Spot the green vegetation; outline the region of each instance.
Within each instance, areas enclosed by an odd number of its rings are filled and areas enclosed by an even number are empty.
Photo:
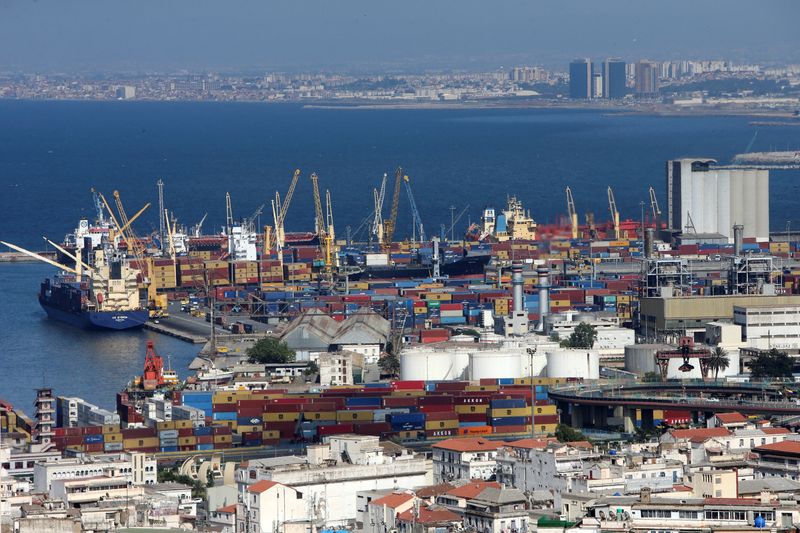
[[[727,352],[724,348],[718,346],[713,349],[711,353],[711,356],[708,362],[708,368],[714,372],[714,379],[717,380],[719,372],[727,369],[730,365],[730,359]]]
[[[256,342],[252,347],[247,350],[248,359],[250,363],[265,364],[279,364],[293,362],[295,359],[295,352],[288,347],[287,344],[274,337],[267,337]]]
[[[569,337],[560,342],[560,346],[564,348],[591,349],[593,346],[597,338],[597,332],[595,327],[584,323],[577,325]]]
[[[762,352],[745,364],[750,370],[751,378],[764,380],[775,379],[791,378],[793,371],[793,359],[785,352],[773,348],[766,352]]]
[[[176,470],[170,469],[163,469],[158,471],[157,476],[158,483],[168,482],[172,482],[181,484],[192,487],[192,498],[207,498],[207,487],[214,486],[213,478],[210,471],[207,482],[208,483],[204,483],[200,480],[196,480],[187,475],[179,474]]]
[[[585,441],[589,440],[583,433],[565,424],[560,423],[557,427],[555,434],[556,439],[560,442],[566,442]]]
[[[646,372],[642,378],[643,383],[644,382],[651,382],[649,383],[661,382],[661,377],[660,373],[651,371],[650,372]]]
[[[304,369],[304,374],[307,376],[311,376],[317,374],[319,374],[319,367],[316,361],[310,361],[306,367],[305,371]]]
[[[400,366],[400,362],[398,356],[395,354],[390,352],[385,354],[378,360],[378,365],[382,373],[382,374],[394,377],[399,376]]]

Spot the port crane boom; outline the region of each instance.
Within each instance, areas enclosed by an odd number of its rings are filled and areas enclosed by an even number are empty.
[[[11,249],[53,266],[62,270],[69,272],[78,276],[80,275],[77,270],[66,266],[41,255],[4,241],[0,241],[0,244],[4,245]]]
[[[372,227],[372,233],[377,239],[379,245],[383,243],[384,235],[384,222],[382,216],[382,211],[385,197],[387,178],[387,174],[384,173],[381,183],[380,189],[373,189],[374,211],[374,215]]]
[[[612,188],[608,185],[607,192],[608,196],[609,208],[613,225],[614,236],[615,240],[620,240],[620,219],[615,200]]]
[[[280,252],[285,244],[285,232],[284,225],[288,209],[290,205],[301,173],[300,169],[295,169],[290,185],[285,197],[282,202],[279,192],[276,191],[275,199],[272,205],[274,223],[275,227],[274,237],[276,250]]]
[[[657,197],[654,188],[651,186],[649,190],[651,208],[653,215],[653,220],[657,230],[660,229],[660,222],[661,212],[660,208],[658,204]]]
[[[467,204],[453,219],[453,220],[446,232],[448,234],[452,235],[454,230],[455,226],[466,213],[470,206]]]
[[[326,221],[322,206],[321,198],[318,185],[318,177],[316,173],[312,173],[311,177],[315,210],[315,218],[316,232],[319,238],[321,247],[324,255],[325,269],[329,273],[332,264],[331,257],[331,249],[332,239],[326,226]]]
[[[401,185],[403,173],[402,168],[398,167],[396,170],[394,187],[392,199],[390,218],[384,221],[384,238],[383,247],[386,252],[390,252],[396,226],[398,211]]]
[[[75,268],[79,276],[82,269],[86,269],[87,274],[92,278],[96,272],[90,266],[80,259],[80,251],[73,254],[68,251],[59,245],[45,237],[42,238],[51,245],[57,250],[74,261],[75,261],[76,267]]]
[[[412,215],[412,241],[414,241],[418,230],[419,242],[422,243],[426,241],[423,224],[411,189],[409,176],[405,175],[403,179],[404,184],[411,209]]]
[[[568,185],[566,188],[566,193],[568,212],[570,219],[572,239],[577,239],[579,231],[578,222],[578,216],[576,211],[572,193],[571,189]]]

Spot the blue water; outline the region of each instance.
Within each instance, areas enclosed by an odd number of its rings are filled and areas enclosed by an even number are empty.
[[[648,186],[655,186],[664,211],[664,164],[667,159],[683,156],[713,157],[724,163],[747,147],[756,130],[747,117],[663,117],[566,110],[352,110],[307,109],[294,105],[116,102],[0,102],[0,238],[40,250],[44,234],[57,241],[74,227],[80,215],[93,215],[89,192],[92,185],[109,195],[118,188],[130,214],[147,202],[157,205],[155,180],[164,179],[167,205],[183,223],[194,224],[208,211],[206,230],[218,229],[225,220],[225,191],[231,192],[235,217],[247,217],[263,202],[267,213],[276,188],[284,195],[294,168],[302,168],[304,178],[296,192],[287,220],[288,231],[313,228],[313,203],[308,177],[314,170],[320,177],[320,187],[332,193],[337,235],[344,236],[347,224],[355,230],[372,208],[372,189],[400,163],[408,172],[425,227],[431,234],[450,219],[450,207],[471,206],[458,229],[463,231],[468,220],[476,221],[485,205],[503,206],[507,195],[518,195],[539,222],[553,222],[565,212],[564,186],[572,186],[578,212],[594,211],[598,221],[607,217],[606,186],[612,185],[623,218],[640,218],[640,201],[648,201]],[[113,394],[141,368],[147,332],[86,333],[46,320],[34,297],[40,280],[51,271],[42,265],[0,265],[0,396],[27,407],[42,379],[59,394],[79,395],[106,406],[113,406]],[[771,229],[782,230],[788,220],[795,219],[800,171],[771,172]],[[752,150],[800,148],[800,128],[761,127]],[[182,370],[197,348],[160,335],[157,340],[161,353],[173,353],[173,366]],[[411,216],[403,191],[397,232],[409,234]],[[152,207],[136,225],[143,234],[157,227],[157,212]],[[266,213],[261,223],[272,223]]]

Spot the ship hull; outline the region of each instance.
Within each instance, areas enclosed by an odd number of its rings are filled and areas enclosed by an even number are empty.
[[[101,312],[85,311],[75,312],[63,310],[53,306],[40,299],[40,304],[47,314],[49,318],[63,322],[79,328],[105,330],[126,330],[141,327],[148,319],[150,313],[146,310],[137,310],[114,312],[105,311]]]
[[[398,266],[375,267],[371,266],[353,275],[348,275],[350,280],[369,279],[399,279],[426,278],[432,275],[432,267],[423,265],[396,265]],[[486,266],[492,257],[488,255],[465,256],[453,262],[443,263],[440,267],[440,272],[442,276],[452,277],[468,275],[483,274]]]

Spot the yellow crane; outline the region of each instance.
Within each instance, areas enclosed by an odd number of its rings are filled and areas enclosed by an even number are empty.
[[[390,217],[389,219],[384,221],[383,244],[383,248],[388,254],[390,252],[397,220],[400,194],[403,176],[403,172],[400,166],[396,170]]]
[[[572,239],[577,239],[579,235],[578,216],[576,211],[572,193],[571,189],[568,185],[566,188],[566,193],[568,212],[570,219],[571,227]]]
[[[274,240],[276,252],[280,252],[285,244],[285,234],[284,225],[287,212],[290,205],[301,173],[300,169],[295,169],[289,188],[282,202],[279,192],[276,190],[275,199],[272,203],[272,207],[274,223]],[[269,241],[264,242],[269,244]]]
[[[620,220],[619,213],[617,209],[613,192],[612,188],[608,185],[607,192],[608,196],[609,208],[613,225],[614,235],[615,240],[620,240]]]
[[[329,229],[326,223],[325,214],[322,208],[322,203],[318,185],[318,177],[316,173],[312,173],[311,177],[315,210],[315,220],[316,232],[319,238],[321,249],[324,255],[325,269],[326,274],[331,272],[332,258],[332,237],[329,233]]]

